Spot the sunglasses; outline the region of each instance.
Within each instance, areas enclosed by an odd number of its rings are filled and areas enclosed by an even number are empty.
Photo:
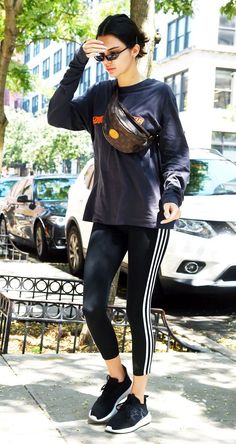
[[[105,58],[108,61],[112,61],[117,59],[121,53],[127,49],[129,48],[127,47],[122,50],[123,51],[117,52],[111,52],[110,54],[106,55],[103,53],[101,53],[97,55],[94,57],[96,61],[103,62]]]

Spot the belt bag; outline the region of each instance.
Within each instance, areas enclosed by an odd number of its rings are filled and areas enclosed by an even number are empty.
[[[118,101],[118,88],[116,87],[109,102],[105,113],[102,127],[104,136],[111,145],[118,150],[124,153],[136,153],[149,147],[149,146],[157,136],[161,129],[161,127],[158,122],[158,129],[157,133],[153,135],[139,124],[124,106]]]

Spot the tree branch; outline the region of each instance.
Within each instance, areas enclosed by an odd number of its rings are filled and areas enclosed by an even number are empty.
[[[23,5],[23,0],[15,0],[14,5],[15,12],[16,16],[20,13]]]

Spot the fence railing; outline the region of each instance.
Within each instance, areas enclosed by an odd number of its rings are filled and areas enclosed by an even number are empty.
[[[79,339],[82,327],[86,322],[83,313],[82,301],[83,297],[83,281],[78,279],[72,280],[49,278],[44,277],[8,276],[0,275],[0,353],[8,353],[10,341],[15,338],[16,324],[23,326],[20,343],[20,352],[24,353],[31,350],[37,350],[40,354],[45,350],[51,350],[53,341],[55,353],[60,353],[65,335],[65,326],[70,338],[70,344],[66,349],[73,353],[79,350]],[[151,309],[151,316],[155,347],[158,341],[164,342],[167,352],[172,345],[183,351],[200,351],[175,336],[169,327],[163,309]],[[107,311],[112,323],[119,331],[119,339],[120,351],[126,351],[126,345],[130,338],[129,324],[125,307],[109,305]],[[30,348],[28,344],[32,338],[32,331],[37,325],[37,345]],[[51,331],[50,342],[47,335]]]
[[[14,261],[18,260],[22,261],[23,260],[27,260],[29,255],[29,253],[23,251],[16,247],[12,240],[10,235],[0,235],[0,257],[1,259],[10,260],[14,260]]]

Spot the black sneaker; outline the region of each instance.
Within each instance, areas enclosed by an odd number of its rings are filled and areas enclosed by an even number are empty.
[[[132,382],[128,376],[126,368],[123,366],[125,373],[125,378],[123,382],[118,382],[118,380],[107,375],[107,383],[103,386],[101,390],[103,391],[102,395],[97,399],[89,413],[89,420],[96,423],[103,423],[108,421],[117,411],[116,406],[122,399],[126,398],[130,391],[132,384]]]
[[[151,421],[151,414],[147,411],[146,400],[147,396],[145,396],[144,404],[141,404],[138,398],[133,394],[129,394],[126,401],[118,406],[118,411],[108,423],[105,429],[105,431],[112,433],[119,433],[119,434],[132,432],[143,426],[148,425]]]

